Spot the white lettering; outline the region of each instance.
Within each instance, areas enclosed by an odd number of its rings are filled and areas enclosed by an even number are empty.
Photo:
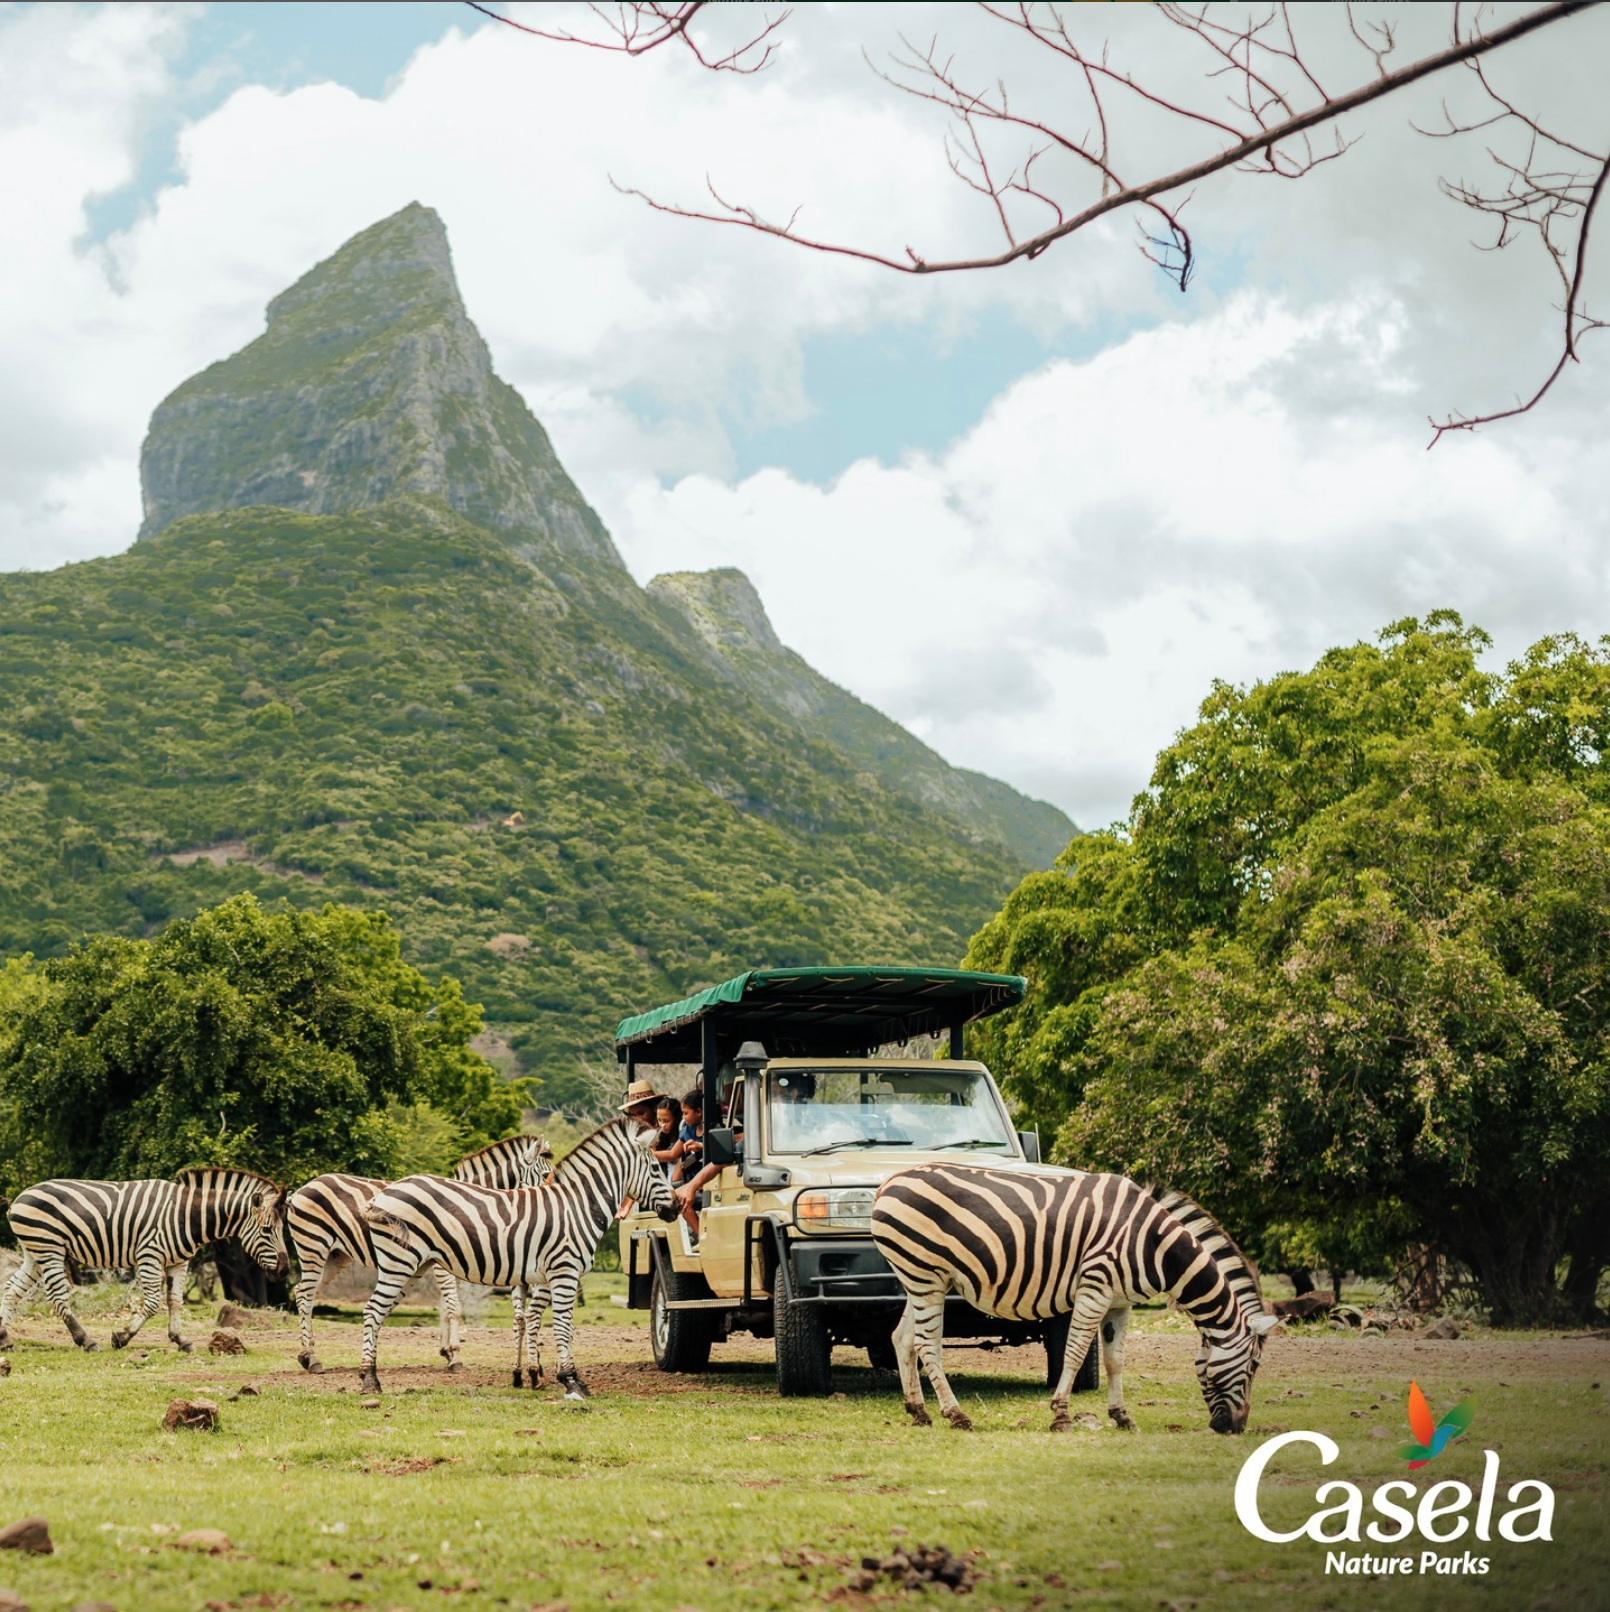
[[[1535,1480],[1523,1480],[1509,1487],[1507,1498],[1512,1504],[1520,1499],[1523,1491],[1535,1491],[1539,1498],[1532,1504],[1506,1513],[1500,1521],[1499,1530],[1501,1537],[1514,1542],[1527,1542],[1539,1539],[1552,1540],[1551,1528],[1554,1504],[1553,1490],[1547,1485]],[[1520,1533],[1516,1521],[1533,1513],[1537,1514],[1537,1527],[1528,1533]]]
[[[1472,1491],[1465,1483],[1449,1480],[1434,1484],[1420,1500],[1417,1519],[1419,1531],[1425,1538],[1437,1543],[1447,1543],[1459,1539],[1469,1527],[1468,1518],[1458,1514],[1456,1520],[1448,1531],[1439,1532],[1435,1525],[1439,1518],[1455,1516],[1468,1506],[1472,1498]],[[1439,1496],[1449,1497],[1439,1503]]]
[[[1321,1504],[1335,1493],[1342,1493],[1345,1497],[1338,1505],[1316,1512],[1309,1520],[1306,1530],[1310,1537],[1319,1543],[1359,1542],[1362,1496],[1356,1485],[1343,1481],[1334,1481],[1321,1486],[1315,1493],[1316,1504]],[[1338,1532],[1326,1533],[1324,1523],[1330,1518],[1346,1519]]]
[[[1416,1492],[1413,1484],[1403,1480],[1394,1480],[1379,1486],[1373,1497],[1374,1507],[1384,1518],[1399,1525],[1394,1532],[1384,1529],[1381,1524],[1372,1522],[1366,1531],[1371,1539],[1384,1543],[1397,1543],[1407,1538],[1413,1529],[1415,1518],[1411,1510],[1394,1502],[1389,1496],[1395,1493],[1400,1494],[1406,1499],[1412,1500]]]
[[[1476,1537],[1485,1543],[1491,1539],[1490,1524],[1496,1492],[1500,1461],[1496,1452],[1490,1449],[1484,1451],[1484,1468],[1475,1531]]]
[[[1308,1524],[1289,1532],[1281,1532],[1268,1528],[1258,1511],[1258,1486],[1264,1471],[1275,1454],[1284,1447],[1297,1442],[1311,1443],[1319,1452],[1322,1465],[1330,1465],[1340,1453],[1336,1442],[1323,1434],[1297,1430],[1279,1435],[1265,1443],[1246,1460],[1237,1478],[1234,1491],[1234,1507],[1241,1525],[1255,1537],[1269,1543],[1285,1543],[1294,1541],[1308,1534]]]

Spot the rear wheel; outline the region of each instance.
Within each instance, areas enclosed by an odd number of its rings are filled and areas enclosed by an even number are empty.
[[[699,1310],[673,1310],[667,1306],[671,1302],[710,1297],[707,1285],[701,1276],[656,1268],[652,1283],[650,1303],[650,1329],[653,1358],[662,1372],[699,1372],[707,1368],[716,1329],[714,1312]]]
[[[822,1305],[789,1303],[780,1274],[773,1284],[773,1297],[778,1388],[783,1397],[824,1397],[831,1392],[831,1339]]]
[[[1047,1387],[1054,1390],[1060,1378],[1072,1316],[1067,1313],[1051,1318],[1046,1328],[1047,1368]],[[1100,1334],[1092,1340],[1084,1360],[1076,1371],[1072,1385],[1072,1393],[1089,1392],[1099,1389],[1101,1372],[1100,1355]]]

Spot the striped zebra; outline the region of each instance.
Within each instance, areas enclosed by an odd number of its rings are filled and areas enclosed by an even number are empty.
[[[307,1183],[290,1196],[286,1221],[301,1273],[294,1293],[301,1331],[300,1365],[310,1373],[323,1372],[312,1342],[312,1314],[323,1280],[350,1262],[373,1269],[376,1262],[371,1230],[364,1217],[374,1197],[388,1182],[332,1172]],[[453,1179],[499,1189],[537,1185],[551,1173],[551,1151],[543,1137],[520,1135],[493,1143],[461,1159],[453,1168]],[[447,1269],[437,1263],[432,1267],[439,1291],[440,1352],[454,1371],[461,1369],[458,1332],[461,1310],[456,1284]],[[523,1288],[515,1293],[515,1333],[518,1344],[524,1339]]]
[[[928,1164],[897,1172],[885,1181],[873,1203],[871,1236],[902,1282],[907,1304],[894,1336],[906,1407],[916,1422],[928,1426],[918,1359],[934,1384],[941,1411],[956,1429],[971,1427],[942,1372],[941,1343],[945,1296],[954,1290],[986,1313],[1023,1321],[1071,1314],[1061,1374],[1054,1389],[1052,1432],[1071,1428],[1067,1404],[1074,1377],[1100,1327],[1111,1419],[1123,1430],[1135,1427],[1122,1401],[1123,1343],[1133,1301],[1167,1293],[1191,1316],[1202,1338],[1195,1366],[1214,1432],[1242,1432],[1264,1337],[1277,1323],[1265,1310],[1256,1277],[1234,1244],[1201,1208],[1177,1192],[1158,1196],[1124,1177],[1109,1174],[1039,1175],[974,1165]]]
[[[285,1193],[265,1177],[236,1169],[206,1168],[180,1172],[174,1179],[119,1182],[56,1179],[27,1188],[10,1204],[8,1221],[25,1255],[0,1296],[0,1348],[10,1344],[9,1319],[37,1283],[76,1344],[87,1351],[97,1348],[70,1309],[74,1290],[66,1268],[69,1257],[85,1267],[133,1268],[141,1301],[128,1327],[112,1334],[113,1347],[123,1348],[167,1298],[170,1339],[185,1353],[193,1347],[179,1332],[184,1288],[190,1259],[207,1244],[237,1236],[260,1266],[278,1276],[289,1268],[284,1237]]]
[[[378,1193],[368,1212],[380,1276],[365,1312],[362,1388],[379,1392],[376,1359],[379,1332],[408,1279],[427,1261],[437,1260],[462,1280],[495,1287],[527,1286],[526,1349],[535,1366],[527,1371],[527,1384],[534,1389],[541,1380],[538,1331],[545,1306],[552,1297],[559,1377],[569,1399],[587,1397],[572,1354],[573,1313],[582,1276],[623,1200],[629,1197],[667,1223],[676,1219],[679,1211],[667,1179],[649,1151],[655,1135],[624,1116],[609,1121],[578,1143],[541,1187],[503,1192],[427,1176],[412,1176]],[[519,1364],[513,1379],[520,1386]]]

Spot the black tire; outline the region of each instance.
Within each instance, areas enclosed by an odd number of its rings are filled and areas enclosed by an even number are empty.
[[[823,1307],[815,1304],[789,1304],[782,1280],[774,1279],[773,1295],[778,1392],[784,1397],[825,1397],[832,1391],[831,1340]]]
[[[1060,1377],[1065,1353],[1071,1316],[1064,1314],[1052,1318],[1047,1324],[1046,1335],[1047,1361],[1047,1387],[1054,1390]],[[1072,1387],[1073,1394],[1099,1390],[1101,1378],[1100,1335],[1092,1340],[1085,1358],[1075,1375]]]
[[[652,1282],[650,1300],[650,1340],[655,1363],[662,1372],[699,1372],[707,1369],[716,1328],[714,1312],[693,1310],[672,1310],[666,1307],[667,1302],[711,1297],[708,1287],[701,1276],[668,1270],[668,1287],[662,1280],[661,1270],[657,1265]]]

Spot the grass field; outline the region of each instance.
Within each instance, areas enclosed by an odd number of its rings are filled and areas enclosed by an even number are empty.
[[[907,1427],[896,1385],[841,1350],[840,1399],[779,1401],[762,1345],[735,1340],[708,1377],[663,1377],[648,1366],[646,1334],[603,1296],[619,1279],[594,1278],[577,1357],[596,1394],[587,1407],[508,1387],[503,1326],[474,1328],[462,1377],[441,1371],[432,1328],[390,1327],[382,1346],[383,1405],[366,1409],[356,1386],[357,1327],[321,1319],[320,1352],[332,1370],[316,1379],[298,1371],[293,1326],[248,1331],[245,1357],[177,1356],[154,1325],[128,1353],[80,1355],[37,1309],[23,1319],[0,1392],[0,1525],[34,1513],[48,1518],[57,1549],[51,1557],[0,1552],[0,1584],[39,1612],[100,1600],[126,1612],[229,1608],[642,1607],[729,1612],[814,1605],[947,1605],[949,1589],[848,1588],[862,1557],[916,1544],[975,1553],[980,1580],[960,1607],[1573,1609],[1610,1606],[1610,1433],[1605,1412],[1610,1346],[1602,1339],[1487,1334],[1451,1342],[1306,1331],[1270,1343],[1246,1438],[1212,1436],[1190,1367],[1195,1336],[1167,1314],[1143,1315],[1132,1335],[1126,1397],[1142,1431],[1127,1436],[1098,1425],[1052,1439],[1037,1351],[952,1351],[953,1381],[979,1427],[973,1435]],[[1271,1431],[1302,1427],[1332,1434],[1343,1453],[1323,1472],[1312,1452],[1286,1451],[1264,1486],[1266,1516],[1278,1526],[1297,1526],[1322,1479],[1345,1477],[1365,1488],[1403,1475],[1404,1395],[1415,1377],[1437,1409],[1474,1394],[1472,1431],[1419,1477],[1479,1481],[1484,1447],[1499,1449],[1505,1482],[1542,1478],[1558,1495],[1553,1543],[1492,1543],[1486,1577],[1328,1577],[1320,1544],[1264,1545],[1237,1524],[1231,1494],[1240,1465]],[[220,1431],[168,1433],[160,1423],[170,1397],[205,1393],[223,1404]],[[233,1548],[204,1556],[174,1543],[188,1529],[222,1529]],[[204,1347],[210,1314],[189,1320]],[[248,1381],[258,1397],[225,1398]]]

